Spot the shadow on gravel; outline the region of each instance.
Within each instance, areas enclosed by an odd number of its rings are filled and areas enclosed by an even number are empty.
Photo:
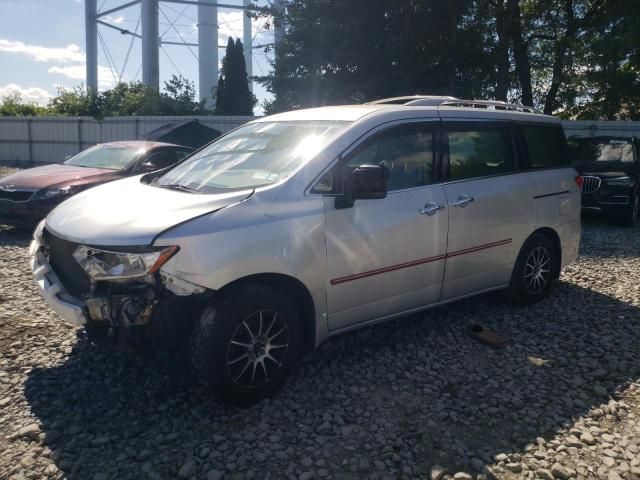
[[[163,379],[154,363],[98,350],[81,337],[67,362],[49,369],[33,369],[24,388],[33,414],[39,419],[57,465],[69,479],[106,478],[174,478],[182,467],[181,476],[205,478],[210,470],[226,471],[229,478],[296,478],[300,473],[323,466],[335,478],[414,477],[427,474],[435,463],[453,471],[470,470],[471,457],[489,463],[496,453],[521,452],[538,437],[548,438],[594,408],[604,404],[629,381],[639,377],[640,309],[573,284],[561,282],[552,296],[543,303],[522,310],[503,304],[496,295],[487,295],[405,319],[350,333],[330,340],[302,364],[279,395],[246,410],[226,408],[206,391],[194,389],[157,396]],[[514,344],[504,350],[494,351],[464,335],[465,326],[475,320],[513,338]]]

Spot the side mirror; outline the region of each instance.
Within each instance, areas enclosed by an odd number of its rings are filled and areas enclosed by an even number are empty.
[[[140,166],[140,171],[143,172],[152,172],[159,169],[159,167],[152,162],[149,161],[144,163]]]
[[[386,167],[379,165],[363,165],[353,170],[345,180],[343,186],[343,195],[336,197],[335,206],[338,209],[352,207],[356,199],[381,199],[387,197],[387,182],[389,174]]]

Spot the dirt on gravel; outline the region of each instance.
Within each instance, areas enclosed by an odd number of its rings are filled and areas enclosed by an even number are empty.
[[[628,229],[589,219],[584,227],[580,261],[567,268],[551,297],[536,305],[522,309],[506,304],[499,294],[490,294],[336,337],[305,358],[282,390],[273,398],[247,409],[225,407],[211,392],[201,388],[170,389],[160,364],[144,358],[102,350],[89,342],[83,332],[66,324],[42,302],[33,284],[28,263],[29,233],[0,226],[0,479],[44,478],[91,479],[273,479],[428,478],[463,479],[640,479],[640,228]],[[512,339],[512,345],[497,351],[466,336],[466,326],[478,322]]]

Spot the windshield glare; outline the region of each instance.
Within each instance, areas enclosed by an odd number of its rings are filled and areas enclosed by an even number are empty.
[[[64,165],[117,170],[121,170],[137,159],[141,154],[145,152],[144,148],[107,145],[97,145],[83,151],[63,162]]]
[[[162,176],[156,183],[160,186],[179,186],[206,193],[222,189],[240,189],[253,188],[275,183],[287,177],[319,151],[327,141],[347,125],[347,122],[329,121],[274,121],[248,124],[221,138]]]
[[[568,143],[573,161],[581,163],[590,162],[610,162],[633,163],[634,159],[633,152],[633,147],[630,141],[619,139],[620,140],[612,139],[608,140],[598,139],[570,139]]]

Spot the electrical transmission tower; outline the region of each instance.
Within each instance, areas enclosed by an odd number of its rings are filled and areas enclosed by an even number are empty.
[[[248,13],[257,10],[252,5],[250,0],[242,0],[242,5],[220,3],[216,0],[133,0],[103,11],[98,11],[97,0],[85,0],[86,66],[86,81],[88,89],[98,90],[98,25],[114,29],[125,35],[130,35],[142,41],[142,83],[158,91],[160,77],[159,52],[162,45],[178,45],[198,48],[199,96],[210,104],[218,82],[218,49],[226,47],[218,45],[218,8],[239,10],[243,11],[243,35],[244,55],[249,79],[253,74],[253,48],[263,48],[268,45],[253,45],[252,20]],[[198,44],[187,43],[176,30],[182,42],[164,41],[159,35],[159,2],[197,6]],[[133,32],[108,23],[107,19],[112,14],[140,3],[141,33]],[[271,6],[274,13],[274,45],[276,52],[282,39],[284,22],[279,19],[284,13],[286,0],[273,0]]]

